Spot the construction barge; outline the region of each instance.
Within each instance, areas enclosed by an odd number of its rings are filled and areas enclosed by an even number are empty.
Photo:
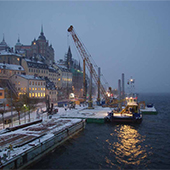
[[[53,118],[53,119],[28,126],[22,128],[17,130],[14,128],[9,128],[7,132],[3,131],[5,132],[0,136],[0,169],[4,170],[5,169],[23,169],[30,166],[33,162],[34,163],[49,152],[51,151],[68,139],[79,132],[84,129],[85,125],[85,120],[81,119],[71,119]]]

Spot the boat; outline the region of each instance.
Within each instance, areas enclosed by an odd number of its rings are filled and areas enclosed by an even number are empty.
[[[157,114],[157,112],[155,108],[153,103],[149,104],[148,103],[145,107],[145,104],[140,104],[140,110],[142,113],[143,114]]]
[[[137,97],[127,97],[126,99],[127,103],[126,107],[120,112],[115,112],[117,111],[113,110],[110,112],[108,112],[108,115],[104,118],[105,122],[110,122],[114,123],[112,122],[119,123],[141,123],[142,121],[142,116],[141,112],[139,108],[139,104],[137,102]]]

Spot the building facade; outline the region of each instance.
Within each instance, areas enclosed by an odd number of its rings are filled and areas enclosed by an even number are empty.
[[[20,43],[20,39],[18,37],[18,40],[15,46],[15,51],[20,54],[23,54],[23,51],[25,51],[25,54],[24,54],[26,58],[31,58],[36,56],[39,55],[42,57],[43,62],[45,62],[47,64],[52,64],[54,61],[54,50],[51,43],[50,45],[47,39],[46,41],[46,37],[44,36],[43,27],[41,27],[41,31],[39,36],[38,39],[34,39],[31,44],[32,45],[24,45]]]
[[[40,98],[45,98],[45,95],[46,83],[44,79],[39,77],[36,77],[32,75],[19,75],[17,74],[10,77],[10,81],[12,82],[14,87],[15,87],[17,91],[19,96],[21,95],[28,94],[30,98],[37,98],[42,99]]]

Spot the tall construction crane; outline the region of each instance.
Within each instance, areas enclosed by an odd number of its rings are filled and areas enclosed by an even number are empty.
[[[90,60],[90,56],[86,51],[84,46],[81,42],[76,34],[74,29],[72,25],[68,28],[67,32],[68,31],[70,33],[73,39],[77,49],[79,52],[84,62],[85,60],[86,64],[86,65],[90,73],[91,73],[94,80],[97,85],[98,85],[99,82],[100,84],[100,90],[101,94],[106,101],[108,101],[108,97],[106,93],[106,91],[103,86],[99,81],[98,76],[94,68],[93,69],[93,65],[91,69],[91,64],[92,62]]]

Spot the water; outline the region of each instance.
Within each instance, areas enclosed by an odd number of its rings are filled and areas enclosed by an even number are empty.
[[[156,108],[159,113],[156,115],[143,115],[143,122],[139,125],[127,125],[100,124],[87,124],[85,129],[73,138],[64,143],[62,146],[58,147],[30,168],[31,169],[169,169],[170,167],[170,99],[170,94],[140,94],[139,99],[140,101],[144,101],[147,103],[154,103]]]

